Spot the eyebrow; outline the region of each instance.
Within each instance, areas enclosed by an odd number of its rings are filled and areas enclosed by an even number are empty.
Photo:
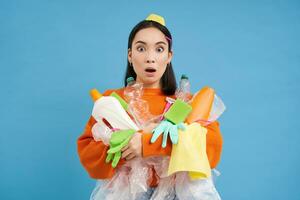
[[[155,43],[156,45],[161,44],[168,45],[164,42],[162,41],[158,41],[160,42]],[[146,46],[147,43],[143,41],[139,41],[135,42],[135,44],[140,43],[145,44]]]

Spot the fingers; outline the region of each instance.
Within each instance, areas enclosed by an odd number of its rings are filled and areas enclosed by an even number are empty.
[[[158,126],[158,127],[154,129],[154,131],[153,135],[151,139],[151,143],[154,143],[161,134],[163,131],[161,128],[161,126]]]
[[[180,123],[179,125],[178,123],[178,129],[180,129],[184,131],[186,129],[186,125],[185,127],[184,123]]]
[[[119,151],[120,152],[116,152],[114,155],[114,157],[112,162],[112,166],[114,169],[117,165],[121,157],[121,152]]]
[[[129,160],[137,156],[135,151],[133,149],[129,148],[127,149],[123,152],[122,153],[122,158],[127,159],[125,160]]]
[[[163,136],[163,138],[162,147],[165,148],[167,144],[167,139],[170,127],[167,126],[164,131]]]
[[[125,158],[129,155],[133,153],[131,149],[128,149],[123,152],[122,153],[122,158]]]
[[[178,142],[178,132],[177,127],[178,126],[174,125],[170,127],[170,129],[169,133],[172,144],[177,144]]]
[[[105,162],[108,163],[112,160],[113,156],[113,154],[109,153],[108,154],[106,158]]]
[[[132,153],[130,154],[124,159],[129,160],[130,160],[136,157],[136,155]]]
[[[111,148],[107,151],[107,153],[111,153],[112,154],[118,152],[122,149],[121,145],[118,145],[118,146]]]
[[[126,139],[120,144],[115,147],[111,148],[106,152],[108,153],[115,153],[121,151],[122,148],[127,145],[129,141],[131,138],[132,137],[129,137]]]
[[[121,151],[122,153],[128,149],[129,147],[129,145],[127,145],[121,149]]]
[[[120,146],[121,148],[121,149],[126,146],[127,146],[132,137],[129,137],[123,141]]]
[[[136,155],[137,157],[136,152],[135,152],[131,149],[129,148],[123,152],[122,153],[122,158],[127,159],[125,160],[130,160],[136,157]]]

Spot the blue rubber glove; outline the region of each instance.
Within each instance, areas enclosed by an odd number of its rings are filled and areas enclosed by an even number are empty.
[[[171,122],[165,119],[153,130],[153,135],[151,139],[151,143],[154,143],[161,134],[163,134],[163,138],[162,147],[165,148],[167,144],[167,139],[169,134],[172,144],[177,144],[178,142],[178,129],[185,130],[185,126],[184,123],[174,124]]]
[[[170,108],[164,115],[164,119],[153,131],[153,135],[151,139],[151,143],[154,143],[161,134],[163,134],[163,138],[162,147],[165,148],[167,144],[167,139],[169,134],[172,144],[177,144],[178,142],[178,129],[186,130],[185,129],[185,127],[183,123],[185,119],[191,111],[192,107],[188,104],[179,99],[177,99]]]

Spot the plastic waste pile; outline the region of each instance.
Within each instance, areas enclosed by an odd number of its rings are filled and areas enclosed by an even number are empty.
[[[121,156],[121,149],[127,144],[134,133],[146,127],[149,123],[157,121],[158,118],[150,113],[148,103],[142,99],[143,93],[143,85],[134,81],[131,77],[127,80],[127,86],[124,91],[125,102],[117,93],[112,93],[111,96],[103,96],[96,90],[91,90],[91,95],[95,102],[92,115],[96,119],[97,123],[93,126],[92,131],[95,140],[110,146],[108,151],[106,160],[108,163],[112,162],[112,166],[117,169],[113,178],[109,180],[99,180],[91,196],[92,200],[109,199],[128,199],[137,199],[148,190],[147,179],[152,176],[150,168],[154,168],[160,180],[158,185],[150,199],[174,199],[175,196],[181,200],[188,199],[213,200],[217,200],[221,199],[214,185],[213,178],[215,173],[211,171],[206,153],[206,126],[218,119],[225,109],[224,104],[212,88],[205,87],[198,91],[195,95],[191,95],[190,88],[190,83],[187,75],[182,75],[179,86],[175,93],[176,99],[167,97],[167,102],[163,113],[160,117],[160,122],[153,132],[151,142],[155,142],[160,135],[163,135],[162,149],[166,146],[168,136],[173,144],[171,157],[161,157],[139,158],[127,162],[118,168],[117,165]]]

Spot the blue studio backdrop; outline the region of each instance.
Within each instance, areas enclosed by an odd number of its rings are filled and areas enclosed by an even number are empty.
[[[258,0],[252,1],[111,1],[39,1],[35,0],[21,1],[11,1],[1,0],[0,5],[0,121],[1,125],[0,144],[0,199],[7,200],[28,199],[32,200],[39,199],[49,200],[58,199],[88,199],[95,183],[87,174],[81,165],[77,153],[76,140],[82,132],[91,112],[93,104],[89,95],[89,90],[95,87],[102,92],[109,88],[118,88],[123,86],[123,78],[125,71],[128,35],[134,25],[151,13],[163,15],[174,39],[174,54],[173,65],[178,80],[182,72],[190,77],[193,93],[205,85],[213,87],[227,106],[227,110],[219,120],[224,141],[222,157],[218,169],[222,174],[217,180],[216,186],[224,200],[283,199],[299,199],[300,191],[297,187],[298,183],[300,163],[300,136],[299,132],[300,68],[300,2],[291,0],[283,1]]]

